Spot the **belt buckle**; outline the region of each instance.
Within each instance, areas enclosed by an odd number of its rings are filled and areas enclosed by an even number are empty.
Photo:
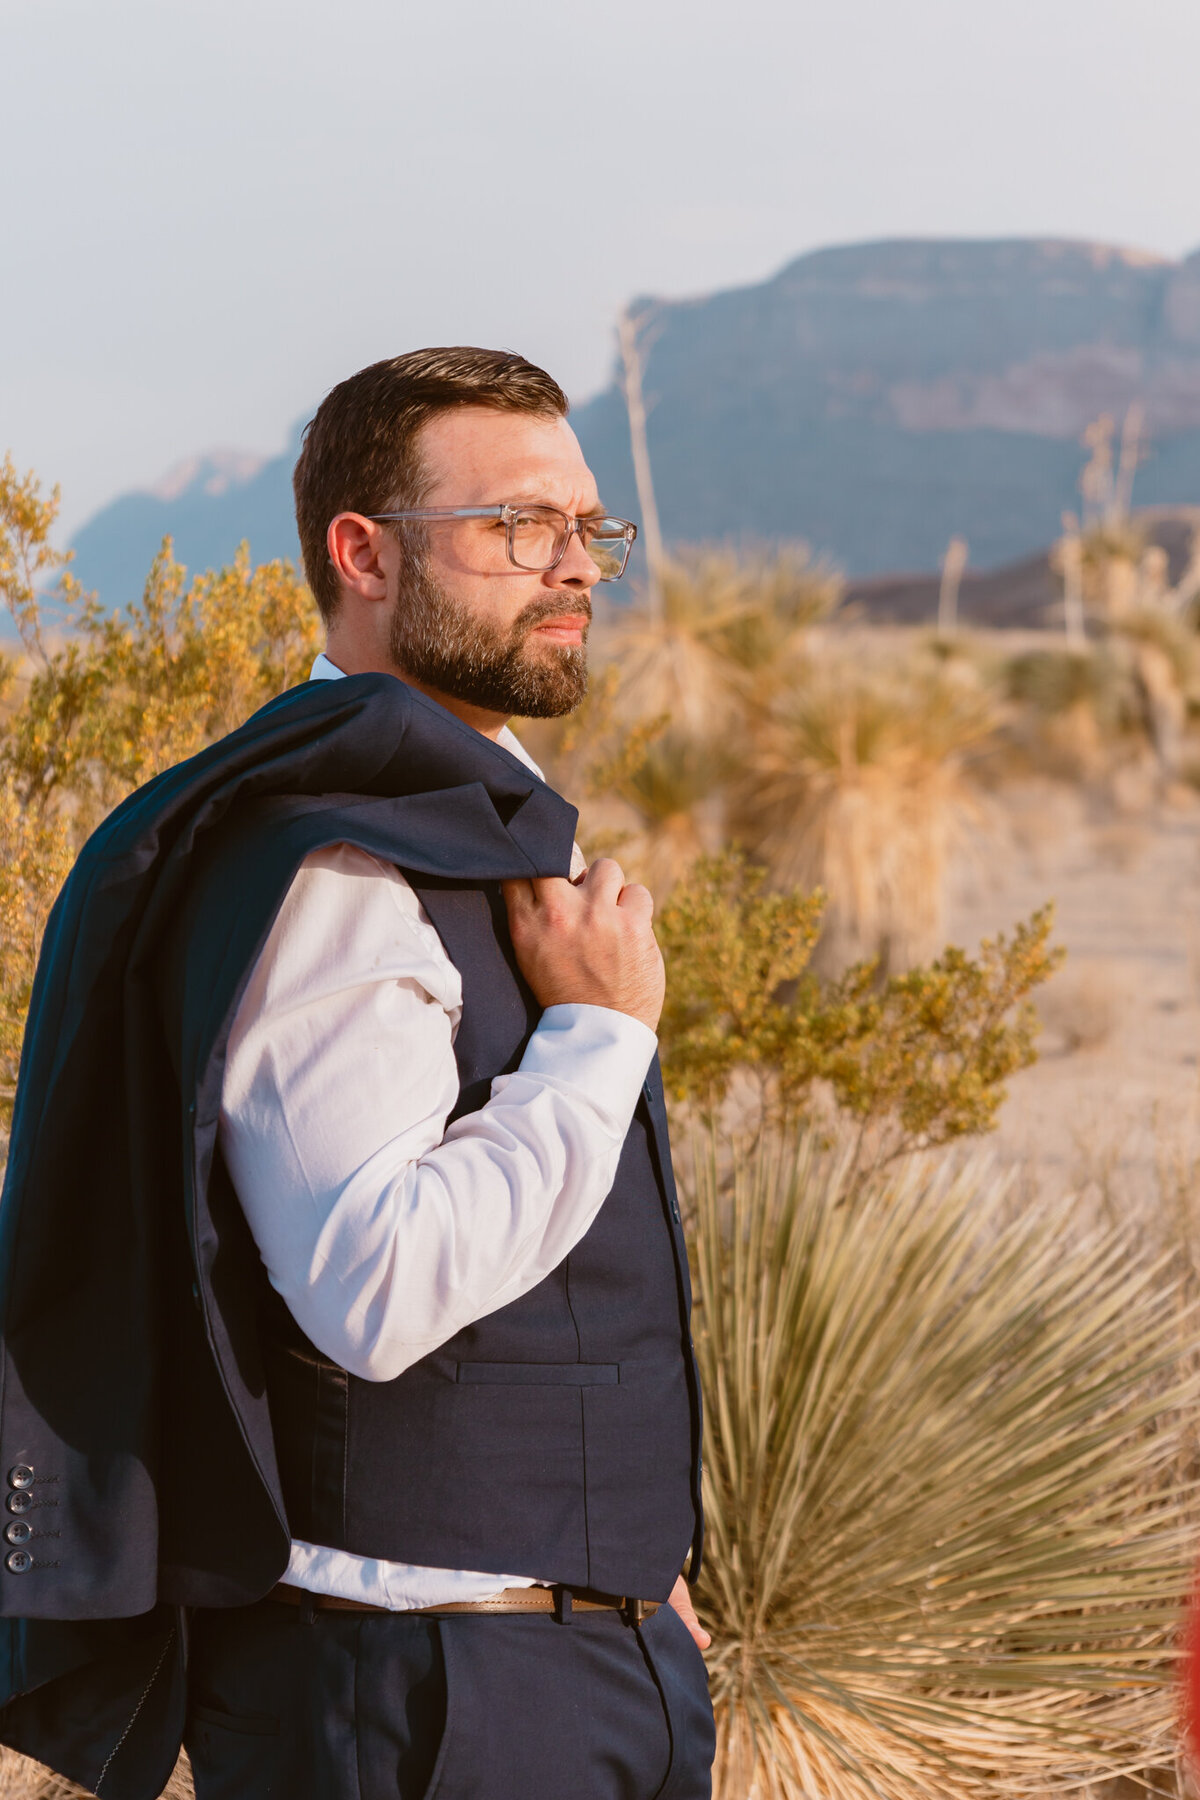
[[[620,1609],[621,1615],[627,1624],[635,1627],[640,1625],[646,1617],[646,1611],[645,1602],[639,1598],[625,1597]]]

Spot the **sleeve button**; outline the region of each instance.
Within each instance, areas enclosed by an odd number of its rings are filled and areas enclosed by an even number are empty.
[[[7,1496],[6,1505],[10,1513],[21,1514],[30,1510],[34,1503],[32,1494],[26,1490],[12,1492]]]
[[[5,1564],[9,1571],[15,1574],[22,1574],[28,1571],[32,1566],[33,1560],[32,1556],[27,1550],[15,1549],[8,1553],[5,1559]]]
[[[9,1485],[14,1489],[20,1490],[29,1488],[34,1483],[34,1470],[29,1465],[19,1464],[10,1469],[8,1475]]]
[[[27,1543],[32,1535],[32,1526],[24,1520],[11,1520],[4,1530],[4,1537],[10,1544],[19,1545]]]

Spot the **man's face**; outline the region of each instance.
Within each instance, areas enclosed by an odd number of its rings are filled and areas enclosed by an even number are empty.
[[[560,562],[552,571],[521,571],[507,559],[505,526],[488,518],[432,522],[424,528],[425,554],[401,550],[389,647],[395,664],[420,685],[500,716],[552,717],[574,710],[586,691],[586,639],[592,610],[590,591],[600,572],[574,533]],[[420,450],[432,480],[422,506],[487,506],[507,502],[541,502],[572,516],[600,511],[597,487],[567,420],[549,419],[469,406],[433,418],[421,433]]]

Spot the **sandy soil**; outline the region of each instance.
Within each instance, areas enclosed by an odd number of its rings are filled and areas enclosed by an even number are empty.
[[[1200,802],[1183,792],[1167,804],[1101,809],[1068,788],[1046,782],[1008,790],[960,857],[948,889],[947,937],[969,947],[1053,898],[1057,913],[1057,940],[1067,947],[1069,961],[1038,1002],[1045,1026],[1038,1065],[1015,1078],[993,1143],[1002,1160],[1020,1165],[1024,1179],[1039,1188],[1088,1188],[1104,1209],[1124,1214],[1131,1205],[1161,1214],[1200,1186]]]

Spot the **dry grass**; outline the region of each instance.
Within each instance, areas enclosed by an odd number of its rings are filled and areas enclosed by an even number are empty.
[[[0,1747],[0,1800],[83,1800],[87,1792],[32,1760]],[[163,1794],[162,1800],[192,1800],[193,1784],[186,1756],[181,1755],[180,1761]]]

